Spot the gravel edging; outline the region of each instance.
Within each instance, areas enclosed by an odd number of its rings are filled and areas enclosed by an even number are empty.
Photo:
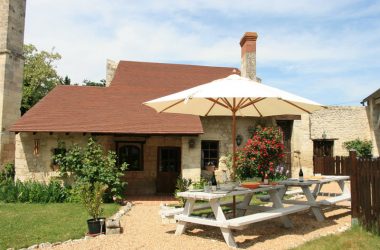
[[[122,228],[120,222],[121,218],[132,209],[132,202],[127,202],[127,204],[121,207],[118,212],[117,212],[108,219],[106,221],[106,234],[101,234],[97,236],[87,236],[87,235],[82,238],[78,239],[70,239],[66,241],[62,242],[57,242],[53,243],[47,242],[36,244],[33,245],[26,248],[22,248],[18,250],[30,250],[48,248],[61,245],[69,245],[84,241],[90,240],[96,238],[101,238],[106,237],[106,235],[107,235],[118,234],[122,233]],[[9,248],[6,250],[15,250],[15,248]]]

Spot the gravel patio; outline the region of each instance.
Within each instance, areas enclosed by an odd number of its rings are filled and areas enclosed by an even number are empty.
[[[74,243],[64,244],[52,248],[56,250],[63,249],[176,249],[180,248],[185,249],[229,249],[224,240],[218,228],[196,225],[190,225],[185,234],[178,236],[174,235],[176,224],[163,224],[159,215],[159,206],[162,201],[156,200],[135,200],[133,208],[121,221],[124,232],[119,235],[115,235],[101,236],[93,239],[80,241]],[[323,222],[317,222],[310,212],[307,212],[290,215],[290,218],[294,225],[294,229],[285,229],[279,219],[254,224],[249,226],[246,230],[240,231],[234,231],[234,236],[239,248],[246,249],[289,249],[295,247],[313,239],[329,234],[341,232],[349,228],[351,223],[350,209],[349,202],[343,202],[333,208],[327,208],[324,212],[327,219]]]

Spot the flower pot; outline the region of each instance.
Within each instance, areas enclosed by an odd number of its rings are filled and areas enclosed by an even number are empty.
[[[97,234],[104,233],[104,235],[106,231],[105,218],[99,218],[97,219],[91,219],[87,220],[88,227],[89,233],[90,234]]]

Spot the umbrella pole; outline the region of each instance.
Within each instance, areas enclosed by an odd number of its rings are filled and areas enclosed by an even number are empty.
[[[232,111],[232,141],[233,147],[232,154],[232,179],[235,180],[236,178],[236,161],[235,157],[236,151],[236,146],[235,142],[236,134],[236,112],[234,111]]]
[[[235,182],[236,178],[236,162],[235,158],[236,148],[235,140],[236,136],[236,112],[234,111],[232,111],[232,141],[233,147],[232,166],[232,177]],[[236,198],[237,197],[233,196],[233,218],[237,217],[236,216]]]

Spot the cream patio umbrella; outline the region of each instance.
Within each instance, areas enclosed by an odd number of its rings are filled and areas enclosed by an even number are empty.
[[[243,116],[260,117],[280,115],[299,115],[305,113],[310,113],[323,107],[315,102],[279,89],[236,75],[231,75],[227,77],[220,79],[169,95],[143,103],[153,108],[158,112],[162,112],[188,114],[203,116],[232,116],[232,132],[233,156],[236,152],[236,146],[234,139],[236,136],[236,116]],[[235,162],[235,157],[233,157],[233,177],[236,169]]]

